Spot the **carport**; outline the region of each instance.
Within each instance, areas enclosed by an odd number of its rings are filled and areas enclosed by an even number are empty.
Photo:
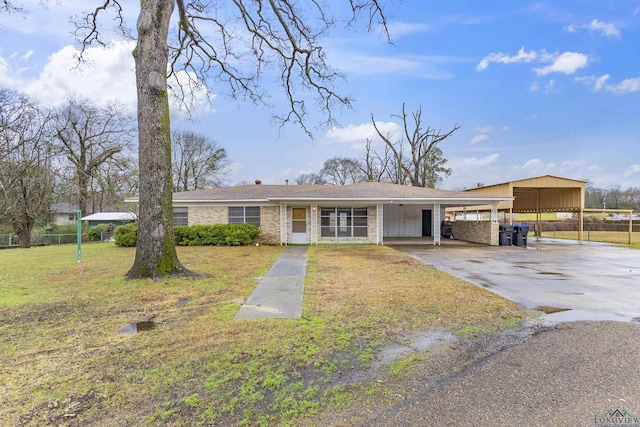
[[[465,191],[479,194],[488,194],[507,197],[512,196],[514,200],[503,200],[498,203],[498,212],[503,214],[504,222],[512,223],[513,213],[535,213],[538,230],[540,230],[541,214],[560,212],[577,213],[579,217],[578,235],[581,244],[583,240],[583,229],[585,190],[586,183],[588,182],[549,175],[512,181],[469,189]],[[491,210],[489,206],[471,208],[475,211]]]

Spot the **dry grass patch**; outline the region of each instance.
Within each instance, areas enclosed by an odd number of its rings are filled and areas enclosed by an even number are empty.
[[[469,325],[486,324],[496,328],[504,326],[504,321],[512,322],[514,317],[522,315],[521,309],[514,303],[418,261],[390,248],[377,246],[349,247],[310,247],[309,264],[310,270],[305,291],[305,314],[324,318],[341,317],[348,313],[350,322],[361,327],[378,331],[383,336],[435,328],[445,328],[456,331]]]
[[[67,246],[0,251],[0,396],[0,425],[174,425],[294,425],[298,419],[329,407],[345,407],[367,393],[366,383],[346,386],[341,380],[343,372],[364,369],[379,347],[398,338],[397,334],[443,327],[455,332],[478,328],[489,330],[517,322],[523,314],[515,304],[416,261],[389,248],[368,246],[334,247],[310,247],[302,319],[234,320],[233,316],[283,250],[279,247],[179,247],[179,257],[187,268],[209,275],[205,278],[169,278],[157,281],[123,279],[135,252],[105,243],[84,246],[82,264],[75,262],[75,247]],[[156,329],[135,334],[119,333],[123,325],[144,320],[154,321]]]

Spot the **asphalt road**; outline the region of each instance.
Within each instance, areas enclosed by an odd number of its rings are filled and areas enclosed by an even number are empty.
[[[640,324],[617,322],[576,322],[562,324],[548,328],[525,340],[477,361],[458,373],[439,379],[432,380],[426,379],[423,387],[394,406],[376,414],[370,414],[361,426],[592,426],[640,426]],[[627,417],[609,417],[610,423],[606,423],[608,412],[617,410]]]

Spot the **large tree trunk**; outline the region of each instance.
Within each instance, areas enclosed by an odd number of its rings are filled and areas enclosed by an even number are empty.
[[[31,235],[33,227],[33,223],[26,223],[18,230],[14,230],[18,236],[20,241],[19,248],[31,248]]]
[[[138,43],[134,53],[136,68],[136,79],[138,98],[139,164],[140,183],[139,200],[139,223],[135,261],[126,277],[131,278],[151,277],[155,278],[171,274],[183,274],[188,273],[179,262],[175,248],[175,239],[173,227],[171,165],[170,121],[167,87],[168,48],[167,43],[168,28],[175,0],[142,0],[140,15],[138,21]]]

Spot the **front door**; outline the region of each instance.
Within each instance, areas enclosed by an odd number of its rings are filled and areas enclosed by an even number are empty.
[[[307,211],[306,208],[292,208],[291,235],[291,243],[308,243],[307,230],[307,220],[306,215]]]
[[[430,210],[422,210],[422,236],[424,237],[433,235],[432,234],[432,211]]]

